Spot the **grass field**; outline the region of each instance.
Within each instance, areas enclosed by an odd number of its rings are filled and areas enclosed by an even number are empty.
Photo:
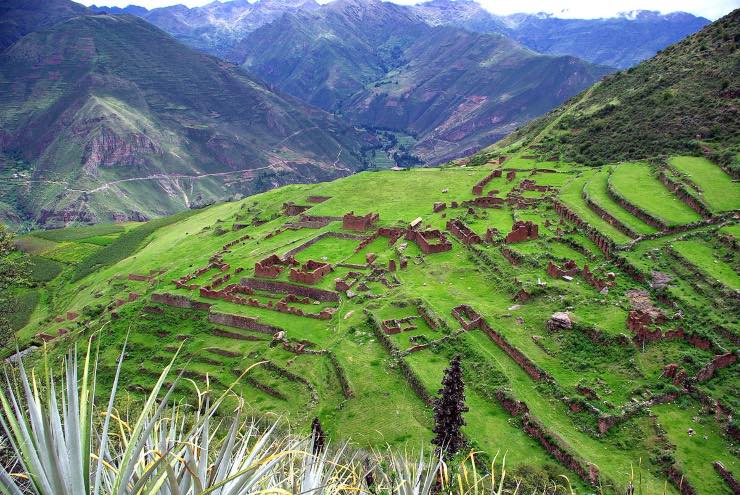
[[[588,207],[582,196],[582,192],[584,187],[597,171],[592,170],[582,172],[579,176],[574,178],[561,189],[558,197],[581,218],[600,232],[613,240],[618,244],[628,242],[630,238],[602,219]]]
[[[691,182],[700,188],[699,196],[713,212],[722,212],[740,209],[740,186],[717,165],[702,157],[678,156],[669,159],[669,163],[688,178]]]
[[[738,274],[737,265],[733,266],[721,258],[718,252],[705,242],[698,240],[685,240],[672,243],[672,247],[684,258],[701,271],[711,278],[719,281],[726,286],[734,290],[740,289],[740,275]]]
[[[295,428],[305,430],[315,415],[333,439],[350,439],[359,447],[399,446],[413,450],[430,447],[432,412],[416,394],[396,355],[386,350],[368,322],[368,313],[381,320],[418,315],[415,301],[420,300],[445,324],[436,330],[416,319],[416,329],[387,337],[401,352],[416,343],[438,339],[460,327],[450,311],[464,302],[481,314],[510,344],[552,377],[552,383],[536,382],[505,352],[478,329],[402,358],[432,394],[438,389],[442,371],[453,353],[463,353],[468,411],[466,432],[475,445],[491,454],[508,452],[507,462],[567,475],[581,492],[590,493],[574,472],[561,465],[500,406],[493,393],[501,387],[528,404],[531,413],[583,460],[593,464],[623,492],[632,464],[643,463],[643,480],[650,493],[663,493],[664,479],[656,452],[661,439],[648,416],[640,416],[617,426],[604,437],[596,436],[596,414],[572,411],[562,397],[579,398],[602,414],[618,414],[623,406],[667,390],[671,383],[661,376],[664,365],[677,361],[693,374],[713,356],[682,341],[634,346],[626,322],[630,306],[626,292],[637,287],[650,291],[649,282],[637,283],[603,255],[582,231],[561,220],[546,198],[526,209],[449,207],[473,198],[471,186],[491,172],[490,166],[363,173],[331,183],[288,186],[236,202],[226,203],[137,226],[121,233],[91,235],[74,240],[44,241],[39,259],[65,258],[61,274],[50,264],[38,291],[38,303],[17,335],[27,343],[40,331],[54,335],[63,327],[73,336],[55,339],[49,347],[59,354],[72,342],[103,326],[101,382],[111,381],[115,359],[128,333],[130,344],[122,384],[134,400],[152,387],[158,369],[182,345],[180,362],[192,380],[203,387],[207,375],[213,388],[225,388],[235,377],[236,371],[266,359],[278,368],[261,368],[236,390],[249,398],[250,411],[259,416],[284,418]],[[469,248],[450,235],[452,250],[425,256],[415,243],[402,239],[393,246],[382,236],[355,254],[358,242],[328,237],[297,254],[298,258],[362,264],[370,251],[378,256],[377,269],[404,255],[409,266],[390,275],[382,270],[337,268],[315,286],[334,291],[335,278],[359,271],[368,290],[352,289],[356,296],[335,302],[288,304],[312,314],[332,307],[333,317],[321,320],[199,296],[198,289],[176,288],[172,281],[206,266],[217,252],[228,269],[213,268],[187,282],[201,287],[226,274],[232,283],[253,275],[254,263],[271,254],[283,254],[325,232],[343,232],[339,221],[319,229],[288,230],[270,235],[294,219],[281,215],[284,201],[303,205],[311,194],[332,197],[307,211],[312,215],[380,212],[380,226],[402,226],[419,216],[427,227],[444,229],[448,219],[459,217],[482,235],[491,226],[506,234],[515,219],[537,222],[540,238],[508,245],[522,260],[515,263],[503,256],[500,243]],[[677,278],[667,290],[680,301],[685,327],[710,333],[727,346],[717,327],[732,327],[730,310],[705,315],[715,293],[696,294],[697,302],[683,303],[693,286],[682,277],[676,262],[664,253],[667,243],[681,244],[676,235],[641,242],[620,253],[648,273],[656,266]],[[317,354],[295,354],[281,344],[270,345],[270,335],[208,323],[208,313],[151,304],[153,292],[169,292],[212,304],[212,310],[247,316],[284,329],[290,345],[302,342]],[[582,190],[601,171],[589,168],[578,173],[563,163],[556,174],[536,174],[533,179],[563,185],[558,197],[590,224],[622,245],[630,239],[599,218],[583,201]],[[569,258],[589,267],[599,280],[615,273],[607,291],[601,293],[578,274],[569,281],[548,276],[546,269],[549,260],[561,264]],[[557,332],[548,330],[547,322],[554,312],[568,311],[577,327]],[[709,461],[696,459],[703,464],[690,476],[699,493],[712,493],[715,481],[700,478]],[[529,174],[521,171],[512,183],[497,179],[491,186],[503,197]],[[703,385],[714,394],[729,395],[726,386],[713,379]],[[250,296],[262,303],[276,302],[283,296],[260,291]],[[578,391],[582,385],[595,390],[599,399],[588,399]],[[80,314],[76,320],[55,321],[69,310]],[[449,208],[433,214],[432,203],[445,201]],[[153,275],[150,281],[129,280],[129,274]],[[526,302],[515,299],[521,289],[532,294]],[[594,341],[586,334],[593,329],[604,341]],[[177,399],[188,400],[190,392],[180,389]],[[710,249],[709,237],[693,240]],[[236,221],[250,226],[232,232]],[[288,269],[277,280],[288,281]],[[98,240],[117,235],[112,243]]]
[[[610,178],[610,184],[618,194],[634,205],[645,210],[649,214],[663,221],[668,225],[679,225],[701,220],[700,216],[669,191],[653,174],[649,166],[644,163],[623,163],[616,167]]]
[[[650,234],[657,231],[657,229],[647,224],[624,209],[609,195],[607,190],[610,171],[608,168],[603,168],[595,173],[585,185],[584,189],[592,201],[634,232],[638,234]]]

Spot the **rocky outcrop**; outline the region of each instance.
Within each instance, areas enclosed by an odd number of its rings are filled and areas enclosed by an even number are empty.
[[[147,136],[136,132],[121,136],[104,124],[92,137],[85,147],[82,159],[82,166],[86,172],[94,174],[98,167],[108,168],[125,166],[142,165],[146,162],[146,155],[162,153],[162,149]]]

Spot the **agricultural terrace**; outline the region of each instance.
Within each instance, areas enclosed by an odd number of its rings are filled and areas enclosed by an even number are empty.
[[[608,190],[608,183],[611,172],[610,168],[606,167],[593,174],[584,187],[584,194],[597,206],[605,211],[630,230],[638,235],[643,234],[651,234],[657,231],[656,228],[644,222],[630,213],[620,206],[618,202],[613,199]]]
[[[507,449],[510,466],[528,465],[547,477],[567,476],[579,491],[625,492],[631,465],[638,466],[646,491],[675,494],[687,483],[699,494],[729,493],[729,487],[711,464],[718,459],[733,476],[740,477],[740,462],[728,453],[737,449],[728,418],[740,403],[736,388],[726,385],[735,378],[738,322],[726,287],[737,287],[730,237],[738,223],[730,218],[668,234],[643,224],[608,194],[605,170],[583,169],[534,157],[494,165],[369,172],[328,183],[287,186],[259,195],[137,225],[31,234],[18,240],[37,262],[34,295],[22,294],[25,318],[17,323],[21,346],[45,344],[55,356],[96,334],[102,353],[101,381],[110,381],[123,342],[129,336],[121,385],[136,399],[152,388],[162,366],[177,356],[174,366],[200,388],[226,389],[249,365],[262,362],[235,386],[256,416],[278,414],[295,428],[306,429],[316,416],[332,439],[349,439],[358,447],[402,446],[413,450],[428,448],[433,424],[430,405],[450,357],[460,353],[467,387],[466,433],[472,445],[491,454]],[[710,439],[706,445],[686,441],[687,410],[700,419]],[[656,210],[674,211],[672,192],[650,177]],[[585,196],[636,232],[652,236],[632,239],[602,217]],[[192,386],[187,381],[175,392],[179,400],[193,400]],[[676,418],[679,427],[661,428],[662,418]]]
[[[624,163],[617,166],[609,179],[609,186],[617,199],[621,198],[626,202],[643,211],[648,215],[669,226],[685,224],[701,220],[701,216],[674,195],[660,182],[649,165],[645,163]]]
[[[700,197],[709,207],[712,211],[718,213],[740,209],[740,186],[723,170],[717,165],[702,157],[681,156],[669,158],[669,164],[683,174],[690,186],[694,188]]]

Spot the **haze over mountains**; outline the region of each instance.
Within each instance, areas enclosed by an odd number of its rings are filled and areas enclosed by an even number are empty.
[[[565,20],[539,16],[493,16],[475,2],[437,0],[413,8],[374,0],[338,0],[323,6],[312,0],[275,0],[215,2],[193,9],[180,5],[158,9],[85,7],[68,0],[33,1],[9,0],[0,7],[0,170],[3,197],[0,210],[5,221],[52,226],[74,222],[92,223],[108,220],[146,219],[291,182],[316,182],[371,167],[417,164],[437,164],[470,154],[493,143],[569,99],[621,65],[629,65],[707,22],[687,14],[658,15],[653,13],[603,20]]]
[[[249,194],[289,182],[326,180],[364,168],[360,149],[369,144],[365,135],[325,113],[289,97],[278,95],[229,64],[184,46],[149,23],[132,16],[87,15],[71,19],[26,36],[0,56],[0,123],[4,164],[2,168],[6,216],[32,219],[42,224],[151,218],[238,194]]]
[[[661,49],[700,29],[710,21],[687,13],[677,12],[663,15],[652,11],[637,11],[602,19],[564,19],[545,14],[517,14],[501,16],[490,13],[474,0],[430,0],[405,9],[431,25],[447,25],[484,33],[500,33],[518,41],[532,50],[546,54],[575,56],[594,63],[619,68],[629,67],[652,56]],[[119,7],[92,6],[92,10],[114,13],[126,13],[141,16],[184,42],[215,55],[224,56],[249,33],[274,20],[285,12],[315,11],[321,8],[314,0],[262,0],[252,3],[246,0],[216,1],[201,7],[187,8],[181,4],[149,10],[139,6]]]
[[[502,35],[473,33],[459,28],[428,26],[413,9],[375,0],[338,0],[318,10],[285,14],[277,20],[249,34],[232,52],[232,60],[242,60],[244,68],[286,92],[328,111],[335,112],[360,125],[398,130],[415,136],[416,141],[410,150],[428,163],[438,163],[467,154],[503,137],[525,122],[566,100],[612,70],[569,57],[552,57],[535,54]]]

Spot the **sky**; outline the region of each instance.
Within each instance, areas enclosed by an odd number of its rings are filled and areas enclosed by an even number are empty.
[[[610,17],[622,12],[628,12],[634,10],[655,10],[664,13],[679,11],[688,12],[714,20],[728,13],[734,9],[740,7],[740,0],[709,0],[705,1],[687,0],[613,0],[609,1],[599,0],[519,0],[515,2],[496,0],[478,0],[486,9],[496,14],[509,14],[519,12],[535,13],[540,12],[550,13],[559,17],[578,18],[589,18]],[[80,2],[88,5],[95,4],[99,5],[123,7],[130,4],[153,8],[181,3],[191,7],[209,3],[213,0],[98,0],[92,1],[88,0]],[[408,4],[418,3],[419,0],[392,0],[397,3]],[[326,3],[330,0],[317,0],[321,3]]]

